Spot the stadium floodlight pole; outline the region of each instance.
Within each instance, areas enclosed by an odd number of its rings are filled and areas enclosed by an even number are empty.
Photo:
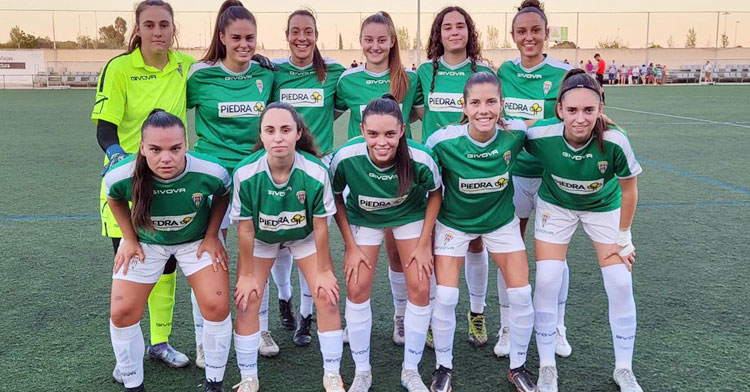
[[[649,50],[650,42],[649,44],[650,32],[650,12],[647,12],[647,20],[646,41],[646,49],[645,51],[646,59],[645,63],[648,64],[649,58]]]
[[[421,37],[420,33],[421,29],[421,0],[417,0],[417,22],[416,41],[417,59],[416,64],[421,64]]]
[[[575,60],[574,64],[578,65],[579,49],[579,21],[580,13],[576,11],[576,32],[575,53]]]

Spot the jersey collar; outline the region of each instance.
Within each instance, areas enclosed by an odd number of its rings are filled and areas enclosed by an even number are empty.
[[[169,184],[178,181],[184,177],[190,170],[191,163],[192,159],[191,155],[188,152],[185,157],[186,159],[186,164],[184,169],[182,173],[181,173],[177,176],[171,179],[167,180],[161,179],[155,176],[153,176],[154,181],[165,184]]]
[[[134,50],[131,54],[132,62],[133,67],[145,69],[147,71],[157,73],[167,73],[172,71],[178,69],[182,70],[182,58],[178,58],[175,54],[175,52],[171,50],[168,51],[168,62],[164,69],[160,70],[157,68],[152,66],[146,65],[140,47]]]
[[[288,64],[292,67],[298,70],[303,71],[308,69],[312,67],[313,66],[313,62],[310,62],[310,63],[306,65],[301,67],[294,64],[291,58],[291,56],[289,56],[287,60]]]
[[[565,138],[564,133],[564,124],[563,126],[563,134],[561,135],[564,142],[567,148],[576,153],[581,151],[585,149],[590,145],[593,140],[595,136],[592,130],[592,134],[588,140],[584,145],[579,148],[574,148],[576,147],[571,146]]]
[[[467,57],[464,61],[456,65],[450,65],[444,60],[444,56],[440,56],[439,60],[442,65],[443,66],[451,70],[456,70],[463,67],[469,63],[470,63],[471,59]]]
[[[282,184],[278,184],[274,182],[273,178],[268,162],[268,152],[266,151],[262,160],[262,168],[266,173],[271,184],[277,189],[282,189],[288,186],[289,181],[292,177],[293,172],[297,168],[301,158],[300,153],[295,151],[294,161],[290,170],[290,173],[287,181]]]
[[[219,61],[219,65],[222,70],[228,74],[235,76],[239,76],[247,74],[249,72],[253,65],[254,61],[252,59],[248,64],[248,66],[246,70],[239,72],[235,72],[231,71],[228,67],[227,68],[221,59]]]
[[[473,144],[477,146],[482,148],[486,147],[495,141],[498,136],[500,129],[499,125],[496,125],[495,134],[492,138],[485,142],[480,142],[472,138],[468,130],[469,125],[468,123],[463,125],[464,129],[464,133],[467,139]]]
[[[520,57],[516,59],[518,65],[521,70],[527,73],[532,73],[536,71],[547,64],[548,63],[549,57],[547,54],[543,54],[544,60],[537,65],[531,68],[526,69],[528,68],[523,67]]]
[[[395,166],[395,162],[394,164],[384,168],[379,167],[376,165],[374,163],[369,155],[369,150],[365,140],[365,142],[361,144],[363,145],[364,149],[364,154],[366,157],[368,161],[374,169],[380,172],[385,172],[391,169]]]
[[[378,73],[377,73],[367,70],[366,65],[363,65],[363,71],[367,74],[373,77],[382,77],[388,75],[390,71],[390,69],[386,69],[385,71]]]

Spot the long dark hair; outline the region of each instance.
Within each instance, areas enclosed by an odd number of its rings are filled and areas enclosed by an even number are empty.
[[[321,155],[313,137],[308,127],[296,111],[292,105],[282,101],[278,101],[270,104],[266,107],[260,117],[259,122],[258,138],[251,152],[255,152],[264,148],[263,144],[260,137],[260,133],[262,129],[263,120],[267,112],[272,109],[280,109],[288,111],[291,115],[296,125],[298,131],[301,132],[301,136],[295,145],[295,149],[299,151],[304,151],[319,158]]]
[[[499,79],[495,74],[484,71],[472,74],[468,79],[464,86],[463,93],[463,97],[464,105],[466,105],[469,99],[470,90],[476,85],[483,84],[491,84],[496,86],[498,97],[502,99],[502,94],[501,83]],[[464,124],[469,121],[468,117],[464,112],[459,123]],[[506,129],[506,125],[504,122],[500,124],[501,128]]]
[[[404,132],[399,140],[395,157],[395,168],[398,178],[398,196],[402,196],[408,193],[413,181],[414,173],[412,162],[408,148],[408,144],[406,136],[406,132]],[[404,123],[403,119],[403,115],[398,102],[392,94],[386,93],[381,98],[370,101],[366,106],[362,113],[362,124],[365,124],[367,118],[371,115],[388,115],[397,119],[399,127],[403,127]]]
[[[365,26],[369,24],[374,23],[385,25],[388,29],[391,36],[394,41],[394,45],[389,52],[388,63],[390,74],[390,93],[398,102],[402,102],[408,91],[409,85],[409,78],[401,62],[397,35],[394,23],[390,15],[384,11],[380,11],[366,18],[362,23],[360,31],[360,36]]]
[[[514,28],[516,19],[522,14],[527,13],[534,13],[540,16],[544,22],[545,26],[545,31],[549,30],[548,29],[548,20],[546,14],[544,10],[544,5],[538,0],[524,0],[518,8],[518,11],[514,17],[512,21],[512,31]]]
[[[561,83],[556,103],[556,115],[558,119],[563,120],[557,109],[562,107],[562,102],[563,97],[568,91],[579,88],[586,88],[596,93],[599,97],[601,102],[604,103],[604,92],[598,81],[589,75],[583,70],[578,68],[574,68],[566,73]],[[609,120],[605,120],[601,113],[594,126],[593,132],[597,139],[598,146],[600,151],[604,151],[604,142],[603,138],[604,132],[608,130],[611,125],[617,125]]]
[[[227,53],[225,45],[221,42],[220,33],[225,33],[226,27],[232,22],[236,20],[247,20],[255,26],[257,26],[256,19],[243,5],[241,1],[237,0],[225,0],[220,7],[217,17],[213,34],[210,45],[201,61],[215,63],[220,60],[225,58]]]
[[[138,4],[135,10],[135,25],[131,34],[129,41],[127,53],[131,53],[136,49],[140,48],[142,43],[141,37],[136,34],[136,31],[139,25],[141,13],[149,6],[155,6],[164,8],[169,14],[172,20],[172,24],[174,28],[174,38],[177,42],[177,29],[174,20],[174,13],[170,4],[161,0],[144,0]]]
[[[131,221],[135,229],[144,228],[148,230],[153,230],[154,228],[150,213],[153,196],[153,171],[149,168],[146,157],[138,150],[131,186],[132,201],[131,216]],[[162,129],[177,126],[183,130],[182,134],[185,135],[184,130],[184,124],[180,118],[161,109],[154,109],[144,122],[141,128],[141,140],[147,128],[158,128]]]
[[[471,68],[473,72],[477,71],[476,65],[478,61],[482,59],[481,54],[481,47],[477,31],[474,22],[469,13],[462,8],[457,6],[451,6],[442,9],[435,18],[432,25],[429,40],[429,45],[427,49],[427,58],[432,61],[433,71],[430,92],[434,91],[435,80],[439,65],[439,59],[444,53],[444,47],[442,43],[441,28],[445,15],[451,12],[459,12],[465,19],[468,32],[468,38],[466,48],[467,57],[471,60]]]
[[[316,44],[313,53],[313,68],[315,69],[317,78],[319,82],[323,83],[327,79],[326,64]],[[293,17],[300,16],[311,17],[315,31],[316,40],[318,35],[318,31],[316,19],[310,11],[303,9],[299,9],[290,14],[287,21],[286,34],[288,38],[290,31],[290,23]]]

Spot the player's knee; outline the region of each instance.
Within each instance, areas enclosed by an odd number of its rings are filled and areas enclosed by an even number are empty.
[[[318,295],[313,294],[314,302],[319,313],[326,313],[337,312],[339,311],[338,306],[334,305],[328,293],[327,293],[320,289]]]
[[[370,298],[370,290],[363,284],[353,284],[353,278],[352,283],[347,285],[347,291],[346,296],[351,302],[358,303],[362,303],[366,301]]]
[[[429,303],[430,293],[430,284],[429,278],[423,276],[423,281],[419,282],[415,282],[407,284],[408,296],[409,301],[414,304],[421,306],[425,304]]]
[[[141,316],[134,307],[124,305],[112,304],[110,311],[110,317],[113,324],[117,327],[126,327],[134,324],[140,321]]]
[[[200,310],[203,317],[204,318],[210,321],[216,321],[214,322],[223,321],[229,315],[230,309],[229,303],[226,297],[220,296],[216,296],[218,297],[204,302]]]

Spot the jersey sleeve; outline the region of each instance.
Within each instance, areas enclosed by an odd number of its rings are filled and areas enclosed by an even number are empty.
[[[314,199],[313,200],[313,216],[318,218],[331,216],[336,213],[336,209],[334,201],[330,178],[326,172],[324,180],[318,188]]]
[[[187,109],[191,109],[198,105],[200,100],[199,98],[200,84],[194,74],[194,70],[198,64],[194,63],[191,67],[191,71],[188,78],[187,82],[186,97]]]
[[[253,218],[253,211],[251,207],[251,202],[250,187],[248,183],[241,181],[240,170],[235,170],[233,178],[233,195],[231,203],[230,221],[235,222],[243,220],[249,220]]]
[[[91,119],[95,124],[99,119],[104,120],[119,126],[124,115],[126,104],[127,80],[127,76],[122,73],[113,59],[104,67],[99,78]]]
[[[343,162],[335,156],[331,162],[330,172],[333,180],[332,191],[336,194],[341,194],[347,186],[347,181],[346,179],[344,166]]]
[[[437,190],[442,186],[442,181],[440,168],[437,156],[431,151],[427,152],[421,150],[420,153],[425,155],[420,160],[422,164],[418,166],[419,170],[415,175],[419,185],[423,187],[426,190],[430,192]]]
[[[615,174],[618,178],[623,179],[631,178],[637,176],[642,172],[642,168],[636,159],[636,158],[628,139],[623,135],[619,133],[614,153]]]
[[[232,179],[228,172],[225,168],[221,167],[221,185],[214,194],[218,195],[225,196],[229,194],[232,187]]]
[[[334,103],[334,109],[338,112],[344,112],[348,110],[347,101],[346,103],[346,98],[343,86],[344,82],[343,77],[340,77],[337,83],[336,88]]]
[[[413,107],[420,109],[425,107],[424,103],[424,99],[425,95],[423,90],[422,79],[419,75],[419,71],[415,76],[416,80],[415,89],[415,95]]]

